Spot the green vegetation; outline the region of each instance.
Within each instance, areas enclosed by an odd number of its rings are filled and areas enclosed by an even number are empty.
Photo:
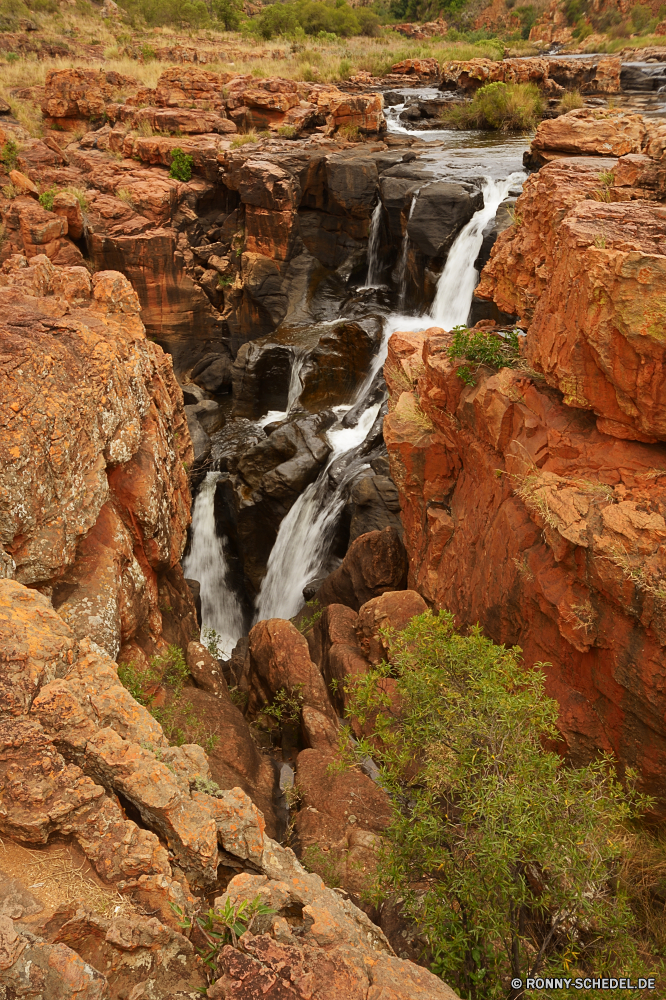
[[[419,615],[400,633],[385,631],[389,660],[348,684],[353,730],[372,729],[352,750],[345,735],[340,739],[343,759],[359,760],[369,754],[381,765],[382,783],[391,795],[394,813],[372,893],[375,901],[391,896],[402,898],[404,913],[417,923],[427,943],[424,954],[431,967],[465,997],[474,1000],[506,1000],[511,977],[541,975],[578,976],[621,967],[627,974],[654,975],[653,960],[637,943],[638,924],[632,909],[623,856],[628,827],[652,803],[635,792],[635,776],[627,770],[623,785],[616,779],[611,758],[605,754],[583,768],[572,768],[546,747],[558,741],[556,702],[545,696],[542,663],[528,670],[520,662],[520,650],[493,645],[476,626],[465,637],[454,632],[452,615],[444,611]],[[395,725],[395,696],[401,700],[400,725]],[[587,995],[573,989],[562,997]],[[389,697],[385,680],[396,687]]]
[[[294,624],[301,634],[307,634],[321,617],[324,609],[316,598],[312,598],[306,602],[305,606],[293,620]],[[302,614],[307,607],[310,613]]]
[[[482,87],[477,91],[471,101],[453,105],[442,112],[442,121],[449,126],[461,129],[491,129],[505,132],[512,131],[526,132],[535,128],[543,111],[543,99],[537,86],[533,84],[507,84],[500,82],[493,82]]]
[[[204,626],[202,630],[201,640],[202,644],[206,647],[212,656],[216,658],[219,656],[219,644],[222,637],[220,633],[218,633],[216,629],[210,626]]]
[[[181,648],[171,644],[164,655],[152,657],[147,670],[142,670],[134,661],[118,664],[118,678],[137,702],[145,707],[160,724],[167,739],[174,745],[179,746],[189,742],[198,742],[210,754],[220,739],[217,735],[209,731],[203,722],[199,720],[192,704],[183,697],[183,690],[189,673]],[[168,697],[163,705],[155,704],[157,694],[162,686],[168,687]]]
[[[279,725],[289,722],[298,722],[303,708],[303,698],[302,685],[298,684],[290,690],[283,688],[278,689],[271,704],[261,709],[260,715],[273,720]]]
[[[579,91],[575,89],[564,93],[559,102],[559,109],[564,113],[584,107],[584,101]]]
[[[248,132],[235,135],[231,142],[231,148],[239,148],[248,143],[254,143],[259,141],[259,137],[253,129]]]
[[[57,188],[52,186],[39,195],[39,202],[46,210],[51,211],[53,210],[54,201],[55,197],[58,192]]]
[[[192,177],[193,157],[185,153],[181,147],[175,147],[171,153],[171,163],[169,176],[183,182],[188,182]]]
[[[200,911],[191,919],[185,915],[182,909],[175,904],[170,904],[177,917],[180,927],[190,932],[195,923],[206,943],[205,948],[197,948],[197,952],[207,968],[210,982],[219,975],[217,964],[219,951],[226,945],[230,944],[236,948],[238,944],[238,938],[247,931],[251,931],[258,917],[272,915],[275,911],[263,903],[261,896],[256,896],[251,901],[243,900],[235,904],[227,897],[223,908],[216,909],[211,907],[205,912]]]
[[[290,0],[290,2],[274,3],[264,8],[261,14],[249,23],[248,30],[262,38],[269,39],[280,35],[293,37],[310,35],[325,40],[332,39],[362,35],[373,36],[379,33],[380,18],[376,13],[366,7],[353,8],[344,0]]]
[[[15,140],[9,138],[4,144],[0,152],[0,159],[8,172],[17,168],[19,148]]]
[[[469,330],[466,326],[458,326],[453,329],[453,340],[446,352],[451,360],[461,358],[480,366],[485,365],[498,369],[504,367],[516,367],[520,362],[518,335],[516,330],[508,331],[505,337],[490,331]],[[458,367],[457,375],[468,385],[475,385],[475,380],[468,365]]]

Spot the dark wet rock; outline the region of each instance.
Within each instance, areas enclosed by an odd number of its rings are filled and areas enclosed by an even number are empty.
[[[194,466],[199,467],[208,460],[211,454],[211,441],[209,435],[205,432],[194,411],[195,407],[186,406],[185,411],[190,435],[194,452]]]
[[[374,531],[358,537],[351,545],[341,565],[329,575],[315,596],[321,605],[342,604],[357,610],[369,600],[387,591],[402,590],[406,585],[408,564],[405,549],[396,528],[388,527],[381,531]]]
[[[203,399],[195,404],[185,406],[185,412],[188,419],[188,425],[191,417],[197,418],[196,419],[207,435],[211,435],[220,429],[224,423],[224,415],[219,404],[213,400],[207,399]]]
[[[420,191],[407,227],[409,239],[426,258],[439,258],[448,252],[455,238],[462,228],[483,205],[483,195],[479,190],[472,193],[460,184],[440,181],[427,185]]]
[[[233,366],[233,391],[234,401],[233,416],[256,420],[270,410],[284,411],[287,405],[293,353],[289,348],[281,345],[250,342],[240,348]]]
[[[193,370],[191,376],[192,380],[205,391],[215,393],[231,390],[232,381],[232,369],[233,361],[228,354],[217,353],[208,355],[197,364]]]
[[[314,412],[322,407],[351,402],[358,387],[362,384],[374,353],[376,341],[359,323],[342,322],[335,325],[320,338],[318,346],[309,354],[300,371],[302,389],[298,404]]]
[[[365,533],[391,526],[402,537],[402,525],[400,519],[400,506],[398,493],[392,478],[368,472],[354,482],[350,496],[351,515],[350,528],[350,542]]]

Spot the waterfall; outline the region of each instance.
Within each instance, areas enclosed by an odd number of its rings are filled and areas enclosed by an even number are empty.
[[[366,409],[356,427],[330,430],[328,436],[333,448],[327,464],[315,482],[306,488],[281,523],[276,540],[270,555],[265,576],[257,602],[256,621],[277,617],[287,619],[295,615],[303,605],[303,589],[307,583],[318,577],[326,562],[331,535],[346,499],[346,488],[350,479],[364,465],[363,460],[352,464],[329,497],[328,471],[333,462],[363,442],[376,418],[381,404],[377,403]]]
[[[368,252],[367,256],[368,268],[365,288],[377,286],[380,269],[379,254],[379,241],[383,206],[380,198],[372,214],[368,240]]]
[[[420,187],[413,195],[403,237],[398,267],[397,274],[397,283],[399,292],[398,307],[401,312],[405,309],[407,285],[407,267],[409,244],[408,228],[420,190]]]
[[[438,282],[435,297],[429,312],[432,324],[447,330],[466,323],[478,277],[474,264],[482,245],[484,227],[495,218],[500,203],[507,197],[509,189],[525,179],[525,173],[517,172],[500,181],[485,177],[483,184],[484,207],[478,211],[457,236],[448,255],[446,263]]]
[[[221,477],[220,472],[209,472],[203,482],[195,500],[192,518],[192,537],[190,551],[182,564],[185,577],[197,580],[201,588],[202,642],[207,629],[213,628],[218,634],[217,655],[226,657],[230,655],[239,637],[243,634],[245,622],[241,606],[235,594],[228,584],[228,570],[223,541],[216,534],[214,514],[214,501],[216,485]]]
[[[302,390],[302,383],[300,377],[300,373],[306,358],[306,354],[304,350],[294,349],[291,369],[286,412],[290,413],[298,401]]]

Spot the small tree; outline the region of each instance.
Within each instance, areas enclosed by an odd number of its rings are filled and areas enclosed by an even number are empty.
[[[454,632],[451,614],[425,612],[400,633],[386,633],[390,660],[349,685],[352,717],[373,734],[355,747],[360,757],[370,754],[381,764],[383,782],[394,802],[394,816],[378,871],[377,898],[393,893],[405,899],[406,911],[426,934],[431,967],[471,1000],[497,1000],[523,994],[510,988],[510,979],[545,973],[571,975],[574,968],[597,971],[632,966],[631,911],[616,881],[624,822],[649,803],[632,792],[619,785],[607,755],[581,769],[568,768],[557,754],[544,749],[544,742],[557,739],[557,704],[545,696],[541,664],[528,671],[519,663],[519,651],[494,645],[475,627],[466,638]],[[396,724],[396,692],[389,691],[397,686],[400,722]]]

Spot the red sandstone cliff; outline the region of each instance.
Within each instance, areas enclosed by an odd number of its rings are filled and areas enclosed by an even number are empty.
[[[549,693],[560,702],[560,730],[575,760],[601,749],[613,750],[623,764],[639,768],[645,788],[662,799],[666,757],[666,450],[663,427],[663,278],[666,217],[660,198],[660,128],[617,113],[601,119],[581,112],[541,125],[533,147],[548,145],[554,160],[528,179],[516,206],[516,224],[499,238],[478,290],[505,311],[517,313],[527,329],[524,370],[477,370],[474,386],[465,386],[447,352],[451,337],[437,328],[422,334],[394,334],[385,373],[391,390],[391,410],[384,429],[394,479],[399,490],[410,564],[410,583],[436,606],[451,608],[462,627],[478,621],[493,640],[523,646],[526,665],[545,660]],[[570,157],[573,133],[586,153],[602,153],[609,142],[621,158]],[[565,149],[555,147],[557,128]]]
[[[150,655],[174,639],[185,648],[196,628],[196,614],[179,566],[190,518],[190,496],[187,471],[193,457],[181,396],[168,355],[146,338],[137,297],[127,279],[116,272],[100,272],[91,277],[85,267],[56,268],[44,254],[30,259],[17,255],[6,261],[0,274],[0,393],[3,428],[0,437],[0,537],[4,574],[45,593],[79,638],[89,636],[115,659],[122,647],[139,645]]]

